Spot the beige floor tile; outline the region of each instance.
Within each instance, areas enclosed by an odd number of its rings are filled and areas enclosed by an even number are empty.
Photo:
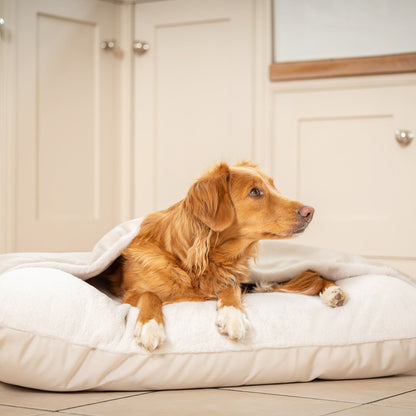
[[[78,416],[80,415],[75,415],[72,413],[63,412],[57,411],[58,412],[53,411],[52,412],[42,413],[38,413],[34,416],[55,416],[59,415],[62,416]]]
[[[415,391],[403,394],[383,400],[380,401],[375,404],[379,405],[386,406],[400,407],[405,408],[414,409],[416,415],[416,391]],[[416,390],[416,385],[415,388]]]
[[[0,405],[0,416],[32,416],[39,415],[40,411],[38,410],[29,409],[25,409]]]
[[[333,416],[416,416],[416,410],[412,409],[395,408],[389,407],[385,407],[373,405],[364,405],[352,408],[338,412]]]
[[[38,391],[0,383],[0,405],[6,405],[46,410],[60,410],[75,407],[129,396],[140,393],[128,392],[91,392],[69,393],[58,393]]]
[[[277,416],[281,415],[288,416],[294,415],[299,416],[305,415],[310,416],[326,414],[350,407],[351,404],[299,398],[247,393],[215,389],[203,389],[199,390],[169,391],[156,392],[134,397],[112,401],[108,403],[82,407],[78,409],[71,409],[71,413],[78,413],[83,415],[100,416],[138,416],[143,415],[150,416],[154,415],[161,416],[185,416],[189,415],[208,416],[224,415],[228,416],[259,415],[265,416],[270,415]]]
[[[52,416],[56,415],[65,416],[80,416],[78,415],[70,412],[72,411],[70,410],[62,412],[63,411],[49,411],[45,412],[43,411],[39,413],[39,410],[38,413],[34,416]]]
[[[400,376],[372,379],[355,380],[325,381],[319,380],[307,383],[278,384],[272,385],[250,386],[238,387],[232,388],[241,391],[245,391],[310,398],[358,403],[363,404],[378,400],[397,394],[404,393],[416,388],[416,376],[406,374]]]

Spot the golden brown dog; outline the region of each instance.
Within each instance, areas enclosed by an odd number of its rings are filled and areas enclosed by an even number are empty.
[[[241,284],[247,281],[249,273],[249,260],[256,255],[258,241],[264,239],[284,239],[303,232],[312,219],[314,209],[284,197],[275,188],[273,180],[248,161],[230,167],[224,163],[219,164],[205,174],[192,185],[185,198],[166,210],[151,214],[144,219],[139,233],[122,253],[122,266],[117,274],[112,276],[113,290],[123,295],[123,301],[139,308],[136,330],[137,341],[148,351],[152,351],[163,343],[165,336],[162,306],[171,302],[217,300],[217,325],[220,332],[235,341],[243,338],[249,325],[242,304]],[[339,287],[310,270],[285,284],[260,285],[259,291],[284,291],[314,295],[321,294],[325,303],[331,306],[342,306],[346,296]]]

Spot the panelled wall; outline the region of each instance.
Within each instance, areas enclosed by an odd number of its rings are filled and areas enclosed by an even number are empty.
[[[416,78],[415,74],[346,78],[271,84],[272,123],[273,127],[272,168],[281,190],[317,208],[314,220],[298,242],[353,252],[385,261],[401,268],[411,274],[416,275],[416,226],[411,219],[412,213],[416,212],[416,145],[414,141],[407,145],[400,144],[396,137],[398,131],[416,132],[415,112]]]
[[[254,69],[253,52],[254,33],[253,4],[252,0],[211,0],[173,0],[166,2],[156,2],[135,5],[135,38],[146,41],[151,47],[147,52],[136,56],[134,61],[135,99],[135,154],[134,175],[137,192],[135,194],[135,215],[140,216],[155,210],[166,208],[184,197],[193,180],[214,163],[223,160],[253,159],[254,140],[253,131],[253,73]]]
[[[13,125],[13,131],[6,131],[9,154],[15,157],[7,161],[9,168],[1,173],[8,178],[8,214],[3,226],[8,229],[10,238],[4,244],[9,251],[49,251],[88,250],[103,233],[118,222],[118,207],[114,197],[117,189],[117,136],[116,81],[117,57],[115,51],[107,51],[99,46],[104,40],[116,38],[117,22],[117,9],[114,4],[93,0],[89,1],[39,0],[35,1],[20,0],[8,3],[5,29],[9,35],[1,41],[10,51],[2,64],[8,71],[9,82],[14,83],[15,96],[9,118]],[[9,78],[14,71],[15,78]]]
[[[272,83],[268,81],[268,66],[271,61],[271,5],[269,0],[173,0],[130,5],[94,0],[83,1],[45,0],[0,0],[0,11],[8,10],[10,29],[17,28],[18,36],[7,42],[2,39],[0,54],[9,58],[2,67],[0,99],[11,107],[0,107],[0,119],[4,126],[1,144],[1,191],[6,197],[0,204],[1,251],[37,251],[88,250],[109,228],[122,220],[167,207],[183,197],[192,181],[215,162],[222,160],[233,162],[243,158],[253,159],[272,175],[280,191],[315,207],[317,215],[306,233],[294,242],[333,248],[382,259],[416,276],[416,233],[413,217],[416,210],[416,142],[400,146],[395,137],[396,130],[416,131],[415,119],[416,75],[412,74]],[[132,52],[133,40],[145,42],[150,46],[146,51]],[[102,41],[117,39],[117,47],[111,50],[101,48]],[[17,94],[10,87],[15,81]]]
[[[142,215],[155,209],[163,209],[182,198],[194,178],[216,160],[224,159],[232,162],[241,158],[252,158],[275,177],[275,181],[281,191],[316,207],[316,215],[309,229],[294,242],[348,251],[389,262],[416,276],[416,230],[408,215],[416,210],[415,180],[416,176],[416,142],[404,147],[395,138],[396,130],[416,131],[414,115],[416,92],[416,76],[412,74],[274,83],[268,82],[266,72],[271,59],[270,5],[268,1],[211,2],[208,8],[205,1],[173,0],[139,5],[135,9],[136,38],[150,42],[150,50],[135,59],[135,214]]]

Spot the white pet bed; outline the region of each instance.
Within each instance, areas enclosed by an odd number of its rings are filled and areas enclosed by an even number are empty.
[[[85,281],[106,269],[138,232],[140,221],[136,220],[118,226],[104,237],[90,253],[42,254],[17,254],[0,256],[0,381],[34,388],[57,391],[171,389],[307,381],[317,378],[338,379],[386,376],[416,369],[416,288],[407,278],[391,268],[354,256],[287,243],[265,242],[258,262],[252,266],[252,280],[283,281],[307,269],[312,269],[338,282],[350,296],[345,306],[333,309],[324,305],[318,297],[278,293],[248,294],[244,301],[250,324],[248,335],[242,342],[233,342],[218,334],[215,324],[215,302],[187,302],[164,306],[167,340],[163,346],[150,355],[137,345],[134,338],[134,327],[138,309],[114,300]]]

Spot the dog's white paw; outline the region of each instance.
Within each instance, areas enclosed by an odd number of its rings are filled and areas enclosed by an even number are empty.
[[[152,352],[161,345],[164,341],[166,337],[164,328],[164,324],[159,324],[154,320],[156,319],[152,319],[143,325],[138,322],[136,323],[135,332],[136,339],[137,343],[143,347],[147,352]]]
[[[219,309],[217,313],[216,324],[220,333],[226,336],[232,340],[240,340],[244,337],[249,326],[249,322],[245,314],[240,310],[232,306],[226,306]]]
[[[331,307],[336,307],[343,306],[345,303],[347,299],[347,294],[343,291],[341,287],[337,286],[331,286],[327,288],[320,294],[321,300],[322,298],[323,303]]]

